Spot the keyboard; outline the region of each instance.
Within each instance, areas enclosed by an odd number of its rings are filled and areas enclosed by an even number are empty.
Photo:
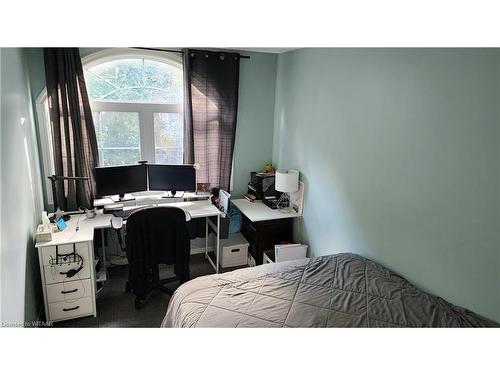
[[[143,210],[142,209],[151,207],[153,206],[141,206],[139,207],[125,210],[115,211],[111,214],[116,217],[120,217],[125,220],[133,213],[139,210]]]

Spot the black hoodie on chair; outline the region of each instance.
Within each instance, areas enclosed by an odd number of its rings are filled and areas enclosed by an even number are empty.
[[[174,264],[174,272],[181,283],[189,280],[190,236],[187,225],[185,212],[181,209],[176,207],[153,207],[139,210],[130,215],[127,221],[126,238],[126,250],[129,266],[129,280],[130,286],[134,293],[139,299],[143,299],[148,293],[152,287],[151,271],[160,264]]]

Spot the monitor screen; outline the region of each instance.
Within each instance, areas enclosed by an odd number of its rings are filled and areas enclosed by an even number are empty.
[[[149,190],[164,191],[196,191],[196,177],[195,168],[191,165],[170,165],[148,164],[148,168]]]
[[[147,167],[144,165],[129,165],[127,166],[105,167],[96,168],[96,181],[97,195],[102,197],[103,196],[136,192],[147,190]]]

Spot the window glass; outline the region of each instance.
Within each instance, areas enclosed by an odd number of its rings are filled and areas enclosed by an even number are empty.
[[[111,166],[132,164],[136,164],[140,157],[140,131],[139,114],[136,112],[106,112],[104,111],[93,114],[99,151],[99,162],[100,166]]]
[[[135,102],[162,103],[169,103],[176,104],[182,102],[182,70],[166,63],[145,59],[122,59],[111,61],[96,65],[85,70],[85,78],[90,98],[97,100]]]
[[[183,160],[183,126],[182,115],[179,113],[154,113],[154,127],[155,149],[155,162],[161,164],[182,164]]]

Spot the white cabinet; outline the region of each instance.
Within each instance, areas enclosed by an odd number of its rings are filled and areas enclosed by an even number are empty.
[[[93,264],[93,241],[70,243],[48,246],[40,245],[38,249],[43,291],[46,319],[53,322],[76,318],[91,315],[96,316],[96,309],[95,274]]]

